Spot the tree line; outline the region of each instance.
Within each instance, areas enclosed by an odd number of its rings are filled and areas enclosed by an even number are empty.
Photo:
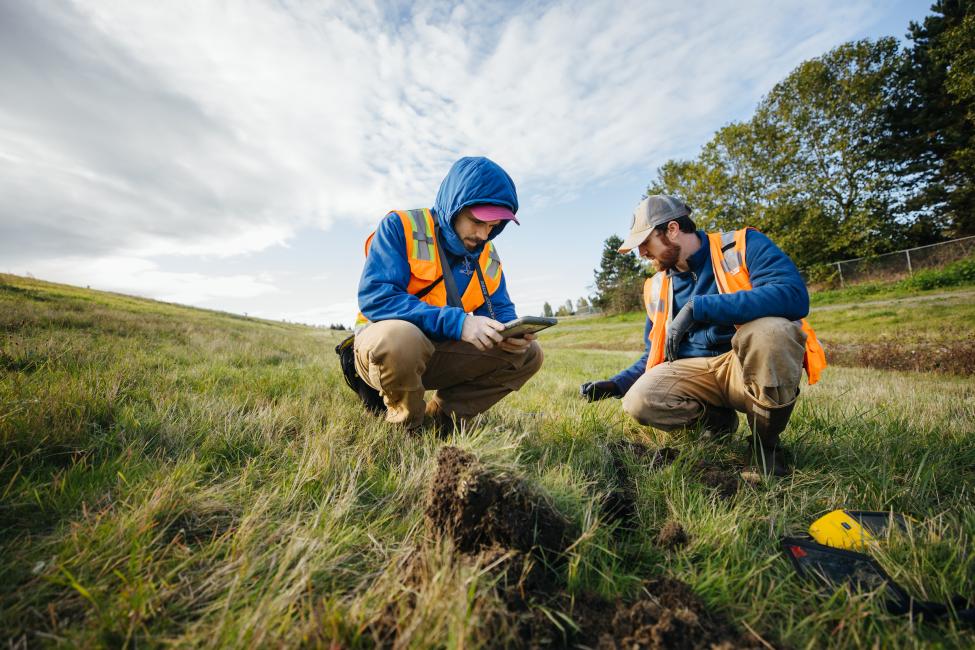
[[[798,66],[760,101],[751,119],[721,127],[692,160],[668,160],[657,171],[646,192],[680,195],[692,208],[697,226],[708,231],[755,227],[771,236],[812,282],[828,280],[832,261],[866,256],[975,234],[975,0],[938,0],[923,21],[910,23],[904,48],[893,37],[848,42]],[[595,276],[593,304],[608,312],[640,308],[640,279],[647,272],[633,256],[619,256],[609,238]]]

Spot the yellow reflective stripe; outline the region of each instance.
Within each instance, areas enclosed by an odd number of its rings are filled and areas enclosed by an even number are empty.
[[[485,269],[486,275],[490,276],[492,279],[496,278],[500,271],[501,265],[500,257],[499,257],[495,248],[489,241],[487,244],[488,247],[489,263]]]
[[[412,241],[412,257],[415,259],[419,257],[419,253],[418,240],[416,236],[418,229],[416,221],[411,211],[405,213],[409,220],[411,225],[411,233],[413,234]]]

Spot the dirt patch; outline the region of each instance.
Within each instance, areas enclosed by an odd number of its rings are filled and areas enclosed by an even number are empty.
[[[461,552],[472,553],[494,546],[525,552],[538,548],[558,555],[568,546],[570,535],[570,523],[545,498],[519,478],[488,470],[471,454],[454,447],[443,447],[438,456],[438,467],[427,496],[426,507],[427,528],[433,533],[450,535]]]
[[[681,525],[675,521],[671,520],[666,522],[659,532],[655,540],[656,545],[667,550],[676,550],[686,546],[689,540],[689,536]]]
[[[632,453],[641,463],[654,470],[658,470],[668,466],[674,462],[680,454],[680,450],[672,447],[667,447],[653,448],[643,443],[635,441],[619,441],[614,447],[614,451],[618,453],[627,452]]]
[[[602,506],[604,521],[617,523],[624,529],[635,527],[637,521],[636,492],[634,483],[628,469],[624,456],[626,452],[639,453],[646,449],[643,445],[623,441],[610,446],[610,452],[613,469],[615,486],[603,499]]]
[[[739,486],[739,470],[726,464],[708,461],[701,461],[696,464],[696,469],[700,474],[700,480],[704,485],[716,489],[718,495],[724,499],[729,499],[737,493]]]
[[[457,562],[475,562],[495,577],[494,589],[501,606],[501,620],[491,619],[486,625],[514,632],[516,648],[662,648],[713,649],[762,647],[741,634],[724,618],[709,609],[685,582],[663,577],[646,582],[639,599],[610,601],[593,594],[568,595],[561,572],[553,570],[572,538],[572,526],[544,497],[521,480],[502,472],[491,472],[470,453],[447,446],[438,455],[438,467],[427,494],[426,523],[431,536],[449,535],[459,552]],[[369,626],[378,645],[395,646],[399,630],[414,605],[415,595],[391,604]],[[408,586],[408,594],[421,594],[428,571],[417,570],[409,560],[399,570],[401,584]],[[668,522],[657,541],[668,548],[678,548],[687,542],[687,533],[675,522]],[[618,448],[612,449],[618,482],[626,472]],[[722,472],[721,483],[727,483],[726,468],[711,465],[709,470]],[[647,450],[645,456],[652,458],[658,451]],[[622,493],[633,489],[620,485]]]
[[[645,583],[644,588],[647,595],[628,606],[618,603],[611,617],[610,629],[601,632],[597,637],[587,636],[587,644],[602,650],[641,648],[654,649],[676,648],[709,650],[763,647],[760,643],[741,634],[727,621],[709,609],[687,584],[670,578],[660,578]]]
[[[868,343],[846,344],[831,343],[823,341],[823,345],[826,351],[828,362],[837,366],[874,368],[876,369],[921,372],[935,372],[963,376],[975,376],[975,348],[964,342],[947,343],[926,341],[913,342],[887,341]]]

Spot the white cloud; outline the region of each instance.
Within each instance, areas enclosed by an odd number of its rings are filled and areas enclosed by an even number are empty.
[[[290,0],[132,2],[128,0],[0,4],[0,255],[10,264],[56,267],[64,257],[148,259],[159,255],[227,257],[287,243],[301,227],[328,227],[341,217],[373,222],[390,208],[428,204],[449,164],[460,155],[488,154],[508,169],[519,186],[526,217],[549,201],[563,201],[620,174],[639,170],[649,180],[654,167],[669,157],[690,153],[727,119],[746,114],[757,99],[798,63],[852,37],[882,4],[876,1],[806,0],[680,3],[611,1],[419,3],[408,5],[363,2],[308,3]],[[141,269],[142,293],[159,291],[158,270]],[[259,286],[239,278],[220,290]]]
[[[144,259],[127,257],[101,257],[96,259],[86,258],[64,258],[45,260],[22,272],[49,280],[77,285],[89,285],[93,288],[129,294],[136,294],[163,301],[187,304],[204,305],[217,298],[252,298],[278,291],[270,279],[262,275],[243,274],[216,276],[199,273],[179,273],[160,270],[156,263]]]

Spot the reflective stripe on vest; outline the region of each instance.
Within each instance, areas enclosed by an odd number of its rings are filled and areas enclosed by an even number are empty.
[[[406,217],[410,220],[412,244],[412,258],[424,261],[433,261],[435,252],[435,244],[432,217],[428,220],[429,210],[414,209],[406,212]]]
[[[710,233],[708,237],[711,261],[719,293],[727,294],[752,288],[746,262],[746,235],[749,228],[722,233]],[[650,339],[651,349],[648,359],[647,370],[663,361],[666,335],[666,324],[670,317],[670,306],[672,302],[672,291],[666,290],[669,283],[666,279],[661,282],[663,288],[655,294],[645,285],[645,300],[648,312],[653,322]],[[824,352],[812,328],[806,319],[801,319],[800,324],[807,337],[803,365],[806,370],[810,386],[818,381],[822,371],[827,365]],[[665,318],[660,319],[660,328],[651,314],[651,305],[649,300],[654,298],[658,301],[666,301],[666,309],[661,309],[659,304],[653,305],[655,314],[665,313]],[[662,272],[653,277],[666,274]]]
[[[436,237],[436,226],[434,218],[429,209],[417,209],[405,211],[393,211],[386,218],[396,215],[400,219],[404,232],[407,258],[410,265],[410,277],[407,289],[408,294],[416,295],[436,283],[420,300],[434,306],[443,307],[447,305],[446,289],[442,277],[442,272]],[[502,266],[495,245],[487,241],[478,259],[489,295],[493,295],[500,286],[502,279]],[[463,309],[470,314],[485,303],[478,279],[472,277],[461,299]],[[356,318],[355,327],[356,331],[369,324],[369,320],[360,312]],[[365,241],[365,252],[368,257],[375,231]]]
[[[666,325],[670,319],[669,306],[672,302],[672,290],[669,278],[665,272],[659,272],[646,280],[644,286],[644,301],[648,316],[653,324],[649,337],[651,345],[647,365],[647,370],[664,361],[665,347]]]

